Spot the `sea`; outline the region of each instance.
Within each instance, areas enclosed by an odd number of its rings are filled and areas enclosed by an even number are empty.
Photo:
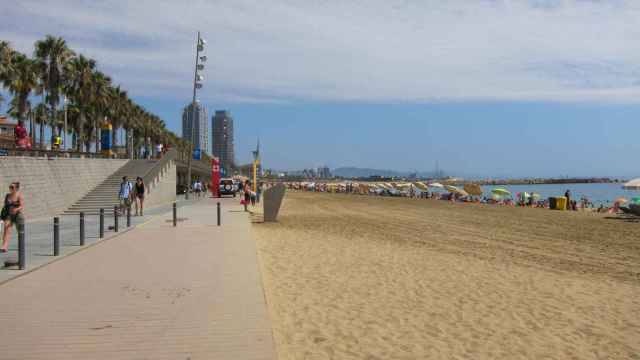
[[[584,196],[596,206],[602,205],[609,206],[619,197],[623,197],[627,199],[634,197],[640,197],[640,191],[628,190],[624,190],[621,183],[582,183],[578,184],[546,184],[524,185],[504,185],[482,186],[485,196],[490,198],[492,189],[497,188],[504,188],[508,190],[512,193],[513,199],[520,192],[537,193],[541,195],[541,199],[563,196],[568,189],[571,193],[571,198],[578,201]]]

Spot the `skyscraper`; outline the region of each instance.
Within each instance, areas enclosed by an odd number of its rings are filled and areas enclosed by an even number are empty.
[[[194,148],[200,150],[205,153],[209,153],[209,140],[207,114],[206,109],[198,102],[196,102],[195,115],[196,122],[192,121],[194,116],[193,106],[191,103],[184,108],[182,119],[182,129],[183,139],[190,141],[194,144]]]
[[[220,159],[221,164],[228,172],[235,166],[234,149],[234,134],[233,119],[228,111],[221,110],[217,110],[212,118],[212,154]]]

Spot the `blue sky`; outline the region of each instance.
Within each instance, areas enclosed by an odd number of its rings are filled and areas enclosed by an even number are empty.
[[[32,53],[34,41],[49,33],[65,37],[72,48],[95,58],[103,70],[125,87],[133,98],[164,119],[179,134],[181,108],[190,100],[195,32],[200,29],[207,40],[205,86],[198,96],[212,114],[215,109],[229,109],[235,117],[238,161],[247,161],[258,135],[262,140],[265,165],[283,170],[322,165],[374,167],[401,170],[432,171],[436,160],[451,174],[489,176],[639,176],[637,135],[640,131],[640,3],[635,1],[506,0],[450,1],[268,1],[124,1],[25,0],[6,4],[0,17],[0,39],[7,39],[19,50]]]

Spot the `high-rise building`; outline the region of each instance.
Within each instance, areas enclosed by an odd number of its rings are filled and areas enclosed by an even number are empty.
[[[194,148],[200,150],[205,153],[209,153],[209,147],[208,118],[206,110],[199,102],[196,102],[195,113],[191,103],[184,108],[182,118],[182,129],[183,139],[190,141],[194,144]],[[196,121],[193,121],[195,115]]]
[[[233,119],[228,111],[221,110],[217,110],[212,118],[212,154],[220,159],[221,164],[228,172],[235,166],[234,149],[234,132]]]

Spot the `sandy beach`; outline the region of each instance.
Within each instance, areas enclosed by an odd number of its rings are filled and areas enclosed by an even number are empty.
[[[279,359],[640,359],[640,223],[594,214],[472,204],[452,204],[444,201],[288,192],[283,205],[279,223],[253,225]]]

